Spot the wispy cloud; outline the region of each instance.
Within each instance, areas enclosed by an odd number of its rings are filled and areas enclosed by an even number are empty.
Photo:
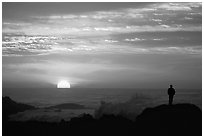
[[[142,41],[146,39],[134,38],[130,39],[126,38],[125,41],[133,41],[131,42],[138,41]]]
[[[158,53],[164,51],[172,51],[173,48],[160,48],[163,50],[155,49],[148,49],[147,47],[134,49],[132,43],[150,41],[163,41],[163,38],[157,38],[127,37],[122,40],[114,38],[114,35],[125,35],[133,33],[149,33],[156,32],[154,33],[163,32],[201,32],[202,28],[202,24],[201,3],[155,3],[144,7],[130,8],[123,8],[107,11],[93,11],[82,13],[47,15],[39,16],[37,15],[28,17],[26,20],[14,21],[3,21],[3,55],[36,55],[49,54],[59,52],[100,52],[128,52],[132,51],[138,53],[147,53],[155,51]],[[191,51],[193,50],[180,48],[176,49],[174,48],[173,50],[182,52],[182,50],[190,53],[200,53]],[[123,46],[123,41],[126,41],[127,46]],[[195,17],[197,19],[195,23],[192,23]],[[168,38],[164,39],[168,41]]]

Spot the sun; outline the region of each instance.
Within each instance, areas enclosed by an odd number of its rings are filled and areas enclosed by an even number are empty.
[[[70,83],[68,81],[64,80],[63,80],[59,82],[58,81],[57,88],[71,88]]]

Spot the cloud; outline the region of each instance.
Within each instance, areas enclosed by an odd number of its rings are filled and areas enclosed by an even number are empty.
[[[91,36],[98,35],[98,36],[102,35],[106,35],[120,33],[140,32],[154,32],[154,31],[158,32],[163,31],[163,32],[176,31],[200,31],[202,30],[202,26],[200,25],[196,26],[192,25],[180,26],[175,25],[175,24],[171,26],[170,25],[162,24],[163,25],[158,25],[150,26],[152,25],[134,26],[126,26],[118,27],[114,26],[100,27],[84,27],[78,28],[80,27],[72,28],[62,28],[58,27],[50,29],[38,27],[33,26],[33,28],[24,28],[19,30],[7,29],[3,29],[3,33],[18,33],[19,31],[28,35],[62,35],[81,36]]]
[[[193,18],[188,17],[184,17],[185,20],[192,20]]]
[[[158,41],[165,40],[162,38],[156,38],[152,40]]]
[[[197,49],[197,47],[178,47],[172,46],[170,47],[164,47],[166,48],[162,47],[157,47],[149,49],[151,51],[156,53],[160,53],[161,55],[161,53],[166,54],[177,54],[175,53],[184,54],[197,54],[201,55],[202,54],[202,50],[201,49]]]
[[[192,10],[190,5],[183,3],[165,3],[158,5],[157,9],[158,7],[158,9],[162,9],[174,11],[191,11]]]
[[[138,41],[142,41],[146,39],[134,38],[130,39],[126,38],[125,41],[132,41],[130,42]]]
[[[97,53],[124,53],[147,54],[154,54],[152,53],[161,54],[167,54],[171,53],[182,54],[201,54],[200,49],[193,49],[197,46],[202,47],[198,45],[201,44],[199,37],[195,37],[201,33],[195,32],[196,33],[183,32],[181,33],[171,32],[171,29],[169,33],[163,32],[158,33],[158,28],[153,28],[157,30],[157,35],[152,35],[149,31],[144,35],[140,35],[145,33],[143,32],[139,32],[134,35],[131,33],[122,34],[117,37],[115,35],[101,36],[77,37],[55,36],[40,36],[26,35],[6,36],[8,35],[3,36],[3,41],[2,46],[3,56],[28,56],[45,55],[59,53],[63,54],[78,53],[96,54]],[[130,34],[129,38],[124,36]],[[173,46],[178,48],[168,48]],[[181,42],[185,39],[185,43]],[[134,27],[130,27],[131,30]],[[134,37],[138,35],[140,37]],[[154,33],[154,31],[151,32]]]
[[[57,37],[49,36],[50,37],[46,36],[3,36],[3,41],[2,45],[3,49],[3,55],[6,54],[12,54],[14,52],[15,54],[13,55],[22,55],[26,54],[28,55],[32,55],[32,53],[37,53],[39,54],[47,52],[51,50],[51,48],[53,45],[54,40],[57,40]]]
[[[162,22],[162,20],[160,19],[152,19],[152,21],[158,22]]]
[[[202,32],[202,26],[201,22],[192,23],[192,19],[196,18],[200,18],[202,3],[154,3],[135,8],[121,8],[107,11],[103,10],[99,11],[92,11],[81,13],[46,15],[38,15],[26,17],[26,20],[15,20],[3,21],[3,26],[2,30],[3,34],[3,40],[2,44],[3,48],[3,56],[14,55],[12,56],[23,55],[45,55],[55,53],[63,53],[88,52],[95,53],[93,52],[123,53],[132,51],[136,51],[136,53],[148,53],[152,50],[147,49],[147,47],[141,49],[141,45],[137,45],[136,49],[133,49],[131,44],[127,42],[141,43],[139,44],[146,43],[148,47],[147,41],[161,41],[162,38],[145,38],[138,36],[126,37],[127,34],[135,33],[139,34],[144,33],[150,34],[154,32],[156,34],[163,32],[168,34],[168,32]],[[123,35],[124,39],[115,39],[113,35]],[[127,46],[123,46],[124,42]]]
[[[115,43],[119,41],[115,40],[112,40],[106,39],[105,42],[111,43]]]
[[[31,16],[29,20],[25,21],[11,22],[3,22],[3,32],[22,32],[28,34],[46,34],[44,35],[52,34],[50,35],[57,34],[68,34],[75,33],[79,34],[79,32],[82,34],[87,34],[87,32],[90,32],[89,35],[95,31],[102,31],[101,33],[105,33],[103,31],[110,31],[114,32],[118,27],[118,30],[124,30],[123,27],[126,26],[141,26],[150,26],[155,27],[155,24],[152,24],[151,20],[152,21],[158,22],[166,20],[166,16],[171,18],[171,21],[176,21],[181,18],[180,16],[186,17],[186,14],[190,14],[193,16],[195,14],[202,13],[200,8],[201,4],[197,3],[155,3],[157,4],[152,4],[148,6],[139,8],[125,8],[116,10],[104,11],[98,11],[88,12],[81,14],[68,14],[58,15],[36,16]],[[167,26],[171,26],[174,25],[170,22],[168,22]],[[155,16],[160,16],[160,18],[153,18],[153,14]],[[169,10],[173,10],[175,12],[170,13]],[[150,17],[152,19],[149,21]],[[15,29],[13,28],[15,25]],[[182,28],[185,29],[187,28]]]

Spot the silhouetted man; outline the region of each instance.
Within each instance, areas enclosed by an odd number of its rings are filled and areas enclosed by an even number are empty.
[[[169,105],[172,105],[173,101],[173,97],[175,94],[175,90],[171,84],[169,89],[168,87],[169,102]]]

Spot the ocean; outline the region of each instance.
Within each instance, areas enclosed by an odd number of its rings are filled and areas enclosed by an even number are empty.
[[[111,113],[118,114],[116,113],[126,112],[130,117],[137,115],[142,112],[142,110],[148,107],[153,107],[162,104],[167,104],[168,100],[167,89],[121,89],[99,88],[85,88],[83,89],[79,88],[71,89],[43,88],[3,88],[2,96],[8,96],[15,101],[35,106],[41,108],[47,107],[59,104],[66,103],[71,103],[80,104],[90,108],[88,109],[82,109],[78,110],[68,109],[62,110],[59,112],[53,111],[55,110],[40,109],[33,111],[27,111],[15,114],[11,116],[11,120],[18,120],[23,121],[32,119],[37,120],[55,121],[59,121],[62,119],[68,120],[73,117],[78,116],[84,113],[88,113],[94,115],[99,107],[102,107],[101,103],[103,102],[103,113]],[[202,90],[196,89],[176,89],[176,94],[174,97],[174,103],[191,103],[196,105],[202,109]]]

